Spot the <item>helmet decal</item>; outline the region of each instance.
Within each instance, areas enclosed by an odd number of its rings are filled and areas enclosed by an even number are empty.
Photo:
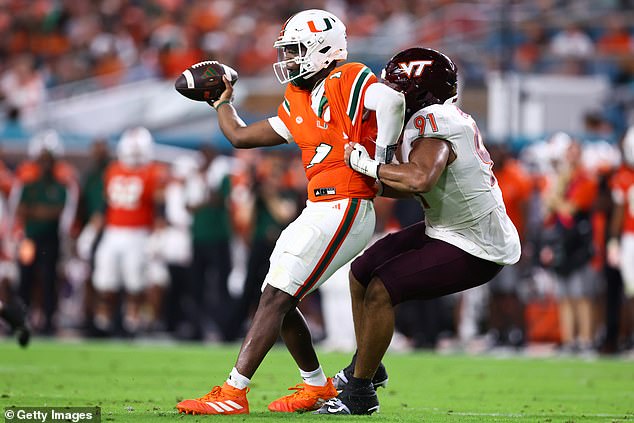
[[[417,77],[421,76],[426,66],[430,66],[435,62],[432,60],[416,60],[418,61],[402,62],[398,63],[399,67],[406,73],[409,78],[413,77],[411,76]],[[414,73],[412,76],[412,71]]]
[[[323,29],[317,29],[314,21],[313,20],[309,21],[308,22],[307,24],[311,32],[314,33],[323,32],[332,29],[332,24],[329,17],[328,19],[327,17],[322,20],[325,22],[325,28]]]
[[[443,53],[429,48],[416,47],[406,49],[398,53],[388,61],[381,73],[381,79],[386,83],[405,95],[406,105],[406,119],[417,111],[432,104],[442,104],[450,101],[454,102],[457,97],[457,77],[458,71],[454,62]]]
[[[285,22],[274,45],[278,52],[278,61],[273,64],[275,74],[281,84],[289,82],[298,85],[303,81],[308,80],[322,70],[327,68],[334,62],[345,60],[348,54],[347,47],[346,27],[336,16],[327,11],[316,9],[310,9],[295,14]]]

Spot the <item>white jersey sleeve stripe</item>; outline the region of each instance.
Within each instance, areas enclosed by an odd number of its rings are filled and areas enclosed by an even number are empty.
[[[278,116],[268,118],[268,121],[273,130],[279,135],[287,141],[287,143],[293,143],[294,139],[290,131],[283,122]]]

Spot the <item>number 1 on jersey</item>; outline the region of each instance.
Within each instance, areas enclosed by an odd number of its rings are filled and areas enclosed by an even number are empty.
[[[324,143],[320,143],[315,149],[315,154],[312,158],[307,168],[309,168],[316,164],[321,163],[326,157],[330,152],[332,150],[332,146]]]

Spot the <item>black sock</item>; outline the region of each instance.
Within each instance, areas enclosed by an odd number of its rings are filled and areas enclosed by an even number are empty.
[[[348,386],[350,390],[366,389],[368,388],[373,389],[373,387],[371,379],[357,378],[353,376],[349,378]]]

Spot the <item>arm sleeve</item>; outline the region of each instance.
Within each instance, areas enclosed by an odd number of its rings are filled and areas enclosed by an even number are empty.
[[[291,133],[282,120],[277,116],[268,118],[268,121],[274,131],[283,138],[289,143],[295,142]]]
[[[376,111],[377,127],[377,139],[376,137],[377,153],[381,148],[384,150],[389,146],[396,144],[403,128],[405,108],[405,100],[403,94],[390,88],[386,85],[381,83],[373,83],[367,89],[364,98],[364,107],[368,109]]]

